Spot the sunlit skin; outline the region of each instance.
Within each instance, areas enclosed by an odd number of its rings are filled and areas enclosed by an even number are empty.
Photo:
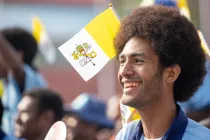
[[[37,107],[37,101],[32,98],[25,96],[27,97],[23,97],[23,98],[18,105],[18,115],[16,117],[15,129],[15,133],[16,137],[21,137],[27,138],[34,135],[35,136],[40,133],[41,130],[39,128],[39,119]],[[33,126],[36,125],[36,127],[30,127]]]
[[[162,90],[161,83],[162,82],[161,77],[161,71],[159,65],[159,61],[158,57],[155,53],[150,47],[149,45],[149,41],[139,39],[135,38],[133,38],[127,42],[123,50],[119,56],[120,67],[119,70],[118,77],[121,84],[123,88],[123,95],[121,99],[121,102],[126,105],[128,105],[134,107],[140,107],[144,108],[145,107],[149,104],[156,102],[160,97],[162,92],[160,91]]]
[[[174,83],[178,77],[181,71],[180,66],[176,65],[168,67],[162,67],[159,61],[159,57],[155,51],[152,48],[149,41],[145,39],[137,37],[133,37],[126,43],[122,51],[119,55],[119,60],[120,66],[118,74],[118,78],[123,90],[123,94],[121,100],[123,104],[136,108],[140,114],[142,122],[144,135],[148,138],[158,138],[163,136],[169,128],[171,126],[172,122],[176,115],[176,105],[174,99],[173,94]]]

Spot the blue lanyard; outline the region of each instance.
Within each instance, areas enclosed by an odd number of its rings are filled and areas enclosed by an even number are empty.
[[[187,128],[188,120],[188,119],[178,104],[177,107],[178,113],[172,124],[170,128],[166,133],[162,139],[163,140],[181,140],[185,132],[186,126]],[[143,134],[143,128],[141,122],[142,121],[140,121],[137,126],[130,140],[140,140]]]

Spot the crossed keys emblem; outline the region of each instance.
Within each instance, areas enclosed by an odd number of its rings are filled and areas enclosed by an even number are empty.
[[[77,45],[76,43],[76,50],[72,52],[74,53],[70,54],[72,55],[74,60],[79,60],[79,62],[81,66],[82,67],[83,67],[90,62],[91,63],[92,63],[94,67],[95,65],[95,63],[93,63],[92,59],[94,59],[97,55],[95,51],[93,50],[91,50],[91,45],[87,43],[83,43],[82,45]]]

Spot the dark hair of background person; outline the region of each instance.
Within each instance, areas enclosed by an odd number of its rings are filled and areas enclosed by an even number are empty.
[[[49,89],[35,89],[24,93],[23,96],[23,97],[26,96],[36,99],[38,102],[38,111],[40,114],[45,111],[50,110],[52,110],[53,111],[55,115],[54,122],[61,120],[64,114],[63,107],[63,102],[61,98],[58,93],[55,92]]]
[[[15,50],[24,52],[23,53],[23,62],[27,64],[33,68],[35,69],[34,65],[33,64],[33,60],[35,57],[38,49],[38,45],[34,37],[27,31],[26,30],[19,27],[14,27],[12,28],[6,28],[1,30],[2,35],[3,35],[12,46]]]

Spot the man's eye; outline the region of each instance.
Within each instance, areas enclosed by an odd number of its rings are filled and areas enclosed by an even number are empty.
[[[125,62],[125,60],[119,60],[120,65],[124,64]]]
[[[135,59],[135,61],[134,59],[135,63],[143,63],[144,61],[140,59]]]

